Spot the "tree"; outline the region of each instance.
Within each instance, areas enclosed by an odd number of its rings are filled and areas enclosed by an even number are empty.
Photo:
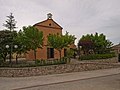
[[[34,56],[36,61],[36,49],[38,48],[42,48],[43,42],[43,32],[40,31],[36,28],[32,26],[27,26],[29,27],[23,27],[23,38],[24,40],[22,41],[25,41],[25,44],[28,50],[29,49],[30,50],[31,48],[34,52]]]
[[[12,30],[13,32],[16,27],[16,22],[12,13],[11,12],[9,16],[6,17],[9,19],[7,19],[5,24],[2,25],[5,26],[7,29],[8,30],[12,33]],[[13,42],[14,34],[10,34],[9,38],[10,37],[11,38],[9,42],[8,40],[10,47],[10,53],[9,51],[10,57],[10,64],[11,62],[12,54],[12,50]]]
[[[88,54],[89,52],[89,50],[93,50],[95,54],[96,53],[100,54],[108,52],[108,49],[110,53],[110,47],[112,46],[112,42],[111,42],[108,40],[107,40],[105,35],[104,34],[100,34],[96,33],[94,35],[92,34],[83,35],[82,38],[81,37],[78,43],[78,47],[81,46],[82,46],[82,49],[86,51]]]
[[[29,50],[26,45],[27,40],[24,35],[22,31],[20,30],[17,34],[17,35],[14,39],[15,45],[19,46],[18,47],[17,50],[16,48],[14,52],[16,52],[16,63],[18,63],[18,59],[17,61],[18,57],[18,55],[20,55],[24,53],[27,53],[28,49]]]
[[[4,61],[6,61],[6,57],[8,54],[8,52],[9,54],[11,50],[10,49],[9,47],[7,50],[6,45],[9,45],[10,44],[12,40],[11,36],[15,37],[17,33],[14,31],[10,32],[12,31],[5,30],[1,30],[3,31],[0,31],[0,54]]]
[[[111,48],[112,44],[112,42],[106,39],[106,37],[103,33],[101,34],[95,33],[95,35],[91,38],[94,43],[95,48],[94,49],[95,53],[102,54],[102,53],[106,53],[108,50],[109,49]]]
[[[65,35],[56,34],[52,34],[48,36],[48,45],[54,48],[59,51],[60,58],[61,60],[61,52],[63,48],[67,47],[72,44],[74,43],[75,39],[76,39],[74,35],[69,35],[67,31]]]
[[[2,25],[5,26],[8,30],[13,31],[16,27],[17,29],[16,24],[16,22],[12,13],[11,12],[9,16],[6,17],[9,19],[7,19],[5,24]]]
[[[78,42],[78,48],[80,48],[81,45],[82,49],[84,51],[85,54],[88,54],[89,53],[89,50],[93,49],[94,46],[94,42],[91,40],[91,38],[89,34],[87,34],[86,36],[83,35],[82,38],[79,40],[79,42]],[[79,50],[81,50],[79,49]],[[79,52],[80,52],[80,51]]]

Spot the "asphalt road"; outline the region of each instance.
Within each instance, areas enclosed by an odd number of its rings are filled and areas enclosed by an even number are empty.
[[[59,74],[47,75],[41,76],[23,77],[0,77],[0,90],[120,90],[120,68],[112,68],[110,69],[95,70],[91,71],[77,72],[67,73]]]
[[[62,83],[52,84],[36,86],[30,87],[19,89],[20,90],[120,90],[120,74],[115,74],[117,75],[110,75],[99,77],[92,78],[79,80],[70,81]]]

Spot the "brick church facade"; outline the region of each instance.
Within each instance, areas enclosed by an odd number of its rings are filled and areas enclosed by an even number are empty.
[[[52,48],[47,45],[47,36],[50,34],[62,34],[62,30],[63,28],[52,19],[52,14],[50,13],[48,14],[47,15],[47,20],[40,22],[35,24],[34,27],[36,27],[38,30],[43,32],[44,41],[43,42],[43,48],[42,49],[38,48],[37,51],[36,55],[36,59],[52,59],[50,58],[58,59],[59,57],[59,53],[56,49]],[[26,59],[29,60],[33,60],[34,58],[34,53],[31,49],[31,52],[30,50],[26,56]],[[65,53],[65,52],[64,48],[62,51],[62,55],[60,56],[64,57]]]

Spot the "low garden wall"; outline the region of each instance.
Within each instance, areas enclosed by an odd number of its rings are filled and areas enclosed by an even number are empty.
[[[91,62],[79,62],[81,63],[73,64],[69,64],[53,65],[47,66],[33,67],[17,68],[0,68],[0,76],[5,77],[19,77],[34,76],[42,75],[55,74],[65,73],[74,72],[78,72],[82,71],[95,70],[101,69],[114,68],[120,67],[120,64],[114,63],[107,63]]]

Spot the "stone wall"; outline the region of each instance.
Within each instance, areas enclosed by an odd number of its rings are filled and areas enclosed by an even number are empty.
[[[115,68],[120,67],[120,64],[114,63],[115,64],[110,63],[106,63],[92,62],[87,62],[89,63],[85,62],[81,62],[81,63],[74,64],[70,64],[56,65],[46,66],[34,67],[18,68],[0,68],[0,76],[5,77],[18,77],[33,76],[43,75],[54,74],[64,73],[75,72],[85,71],[92,70],[104,69],[111,68]]]

